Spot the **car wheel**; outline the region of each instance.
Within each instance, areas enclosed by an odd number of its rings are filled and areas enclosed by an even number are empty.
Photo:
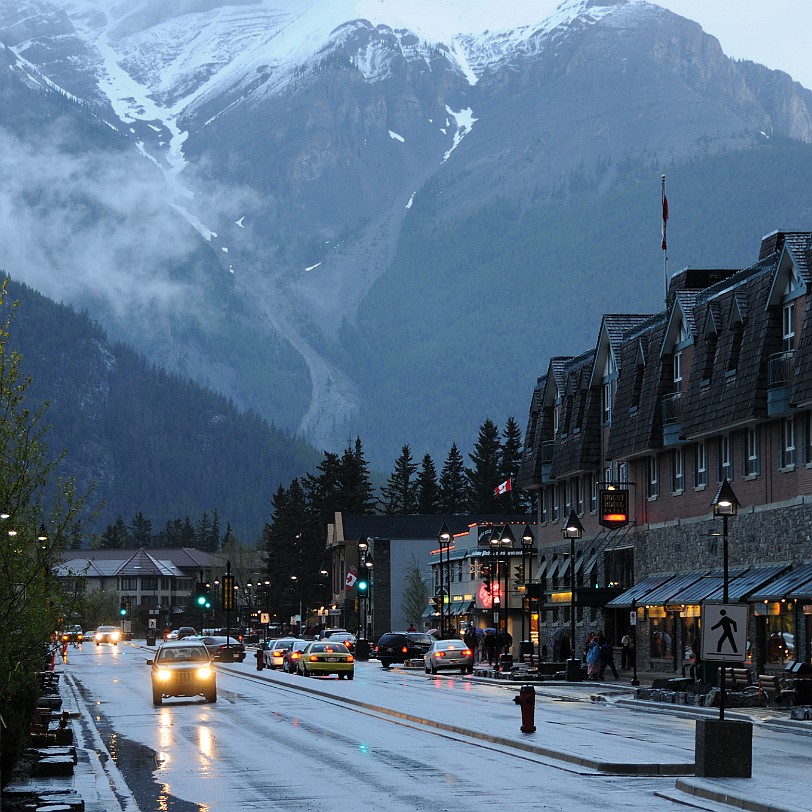
[[[434,664],[432,663],[430,666],[430,670],[431,674],[435,675],[437,674],[437,670]]]
[[[381,664],[383,668],[389,668],[391,663],[387,660],[381,659]]]
[[[206,701],[210,703],[217,703],[217,698],[216,687],[215,689],[207,693],[205,696]]]
[[[354,676],[354,672],[349,672],[345,675],[348,680],[352,680]]]
[[[98,647],[100,646],[100,642],[96,642],[96,646]]]
[[[306,677],[310,677],[310,673],[306,667],[307,666],[302,666],[299,670],[302,676]]]
[[[153,687],[153,704],[157,706],[162,705],[162,695],[160,691],[156,691]]]
[[[428,665],[424,665],[424,669],[426,674],[430,673],[430,669]]]

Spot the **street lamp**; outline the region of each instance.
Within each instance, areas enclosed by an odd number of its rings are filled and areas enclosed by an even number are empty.
[[[505,649],[502,653],[512,654],[508,645],[508,632],[510,603],[508,598],[509,592],[510,560],[508,550],[513,548],[516,540],[509,523],[503,526],[500,536],[500,548],[504,553],[505,560],[504,571],[504,591],[500,590],[503,598],[500,604],[500,610],[503,605],[505,611],[504,624],[505,626],[503,640],[505,644]]]
[[[326,625],[327,611],[326,613],[328,583],[329,571],[326,564],[322,562],[319,573],[322,579],[322,610],[320,613],[321,618],[322,630],[326,629]]]
[[[490,556],[491,584],[493,619],[498,637],[501,627],[501,584],[499,568],[499,560],[498,556],[500,547],[500,539],[498,531],[494,528],[491,535],[490,542]]]
[[[721,484],[713,502],[713,512],[715,516],[722,516],[723,523],[723,603],[728,605],[729,599],[728,536],[728,518],[736,515],[740,504],[727,478],[725,478]],[[723,665],[721,672],[719,716],[719,721],[724,721],[726,683],[725,685],[725,670]],[[703,633],[707,630],[702,629]]]
[[[582,537],[584,529],[575,512],[572,508],[562,532],[564,537],[570,539],[570,584],[571,596],[570,601],[571,645],[571,656],[566,665],[566,681],[580,681],[582,677],[580,659],[576,657],[576,646],[575,642],[576,634],[575,591],[575,540]]]
[[[524,663],[525,649],[525,644],[532,631],[530,619],[530,599],[527,592],[527,585],[531,582],[532,554],[535,540],[534,535],[529,525],[526,525],[521,538],[522,560],[522,578],[524,582],[525,590],[522,601],[522,640],[520,646],[520,661]],[[532,659],[533,648],[531,643],[529,652]],[[525,633],[525,618],[527,618],[527,636]]]
[[[296,588],[298,577],[296,573],[292,572],[290,576],[290,581],[292,582],[293,602],[293,611],[291,617],[291,623],[290,625],[292,633],[292,627],[296,620],[296,601],[297,593]]]
[[[446,638],[445,603],[445,595],[448,594],[449,598],[449,613],[450,611],[450,548],[452,540],[452,535],[445,522],[441,528],[438,535],[439,549],[439,562],[440,586],[439,590],[440,600],[440,638]],[[444,575],[443,562],[443,553],[445,550],[445,566],[449,570],[447,581]],[[449,587],[448,593],[446,593],[446,581]],[[450,631],[450,616],[449,618],[449,633]]]

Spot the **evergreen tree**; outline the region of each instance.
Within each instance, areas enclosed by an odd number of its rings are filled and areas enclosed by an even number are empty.
[[[360,437],[356,437],[354,448],[347,447],[342,457],[339,476],[341,504],[345,505],[342,509],[344,513],[354,515],[369,515],[375,512],[375,501],[374,492],[369,475],[368,464],[365,458]]]
[[[218,509],[216,507],[214,510],[211,529],[211,535],[208,549],[214,552],[219,551],[221,542],[220,533],[220,522]]]
[[[203,551],[212,552],[214,551],[211,546],[212,536],[211,532],[212,528],[212,524],[207,512],[204,511],[195,528],[194,532],[195,544],[194,546]]]
[[[419,514],[430,515],[437,514],[439,510],[439,500],[440,496],[435,465],[431,456],[427,453],[423,458],[417,481],[417,509]]]
[[[98,545],[100,549],[125,549],[131,546],[131,541],[128,529],[122,517],[120,515],[113,525],[108,525],[100,537]]]
[[[384,505],[384,512],[388,515],[408,515],[417,513],[417,494],[418,484],[414,476],[417,467],[412,458],[409,445],[403,445],[400,456],[395,462],[395,467],[386,484],[382,489],[382,494]]]
[[[501,447],[498,426],[489,418],[481,425],[474,451],[469,455],[474,468],[466,468],[467,489],[469,500],[469,508],[472,513],[493,514],[499,512],[499,501],[495,494],[495,488],[500,483]]]
[[[133,518],[130,525],[130,537],[132,545],[139,548],[149,548],[152,544],[152,521],[146,517],[140,510]]]
[[[440,479],[439,506],[442,513],[451,515],[467,512],[468,501],[466,477],[463,457],[456,444],[453,443],[444,464]]]
[[[499,512],[517,514],[522,513],[526,507],[522,492],[517,486],[517,479],[521,463],[522,451],[522,433],[516,420],[512,416],[507,419],[502,435],[501,461],[499,483],[512,480],[512,487],[510,491],[498,497],[499,507]]]

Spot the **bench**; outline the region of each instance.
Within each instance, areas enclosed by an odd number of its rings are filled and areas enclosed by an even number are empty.
[[[721,687],[723,674],[726,689],[737,691],[751,686],[753,682],[750,670],[746,668],[724,667],[719,669],[719,678]]]
[[[794,699],[797,694],[797,690],[777,675],[765,675],[763,674],[758,676],[758,683],[760,692],[770,700],[777,703],[786,703]]]

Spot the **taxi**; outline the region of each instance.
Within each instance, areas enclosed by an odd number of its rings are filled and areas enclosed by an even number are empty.
[[[340,680],[344,678],[352,680],[354,676],[354,657],[345,644],[338,642],[333,642],[329,640],[311,641],[301,652],[297,666],[297,672],[301,675],[307,677],[312,676],[336,674]]]

